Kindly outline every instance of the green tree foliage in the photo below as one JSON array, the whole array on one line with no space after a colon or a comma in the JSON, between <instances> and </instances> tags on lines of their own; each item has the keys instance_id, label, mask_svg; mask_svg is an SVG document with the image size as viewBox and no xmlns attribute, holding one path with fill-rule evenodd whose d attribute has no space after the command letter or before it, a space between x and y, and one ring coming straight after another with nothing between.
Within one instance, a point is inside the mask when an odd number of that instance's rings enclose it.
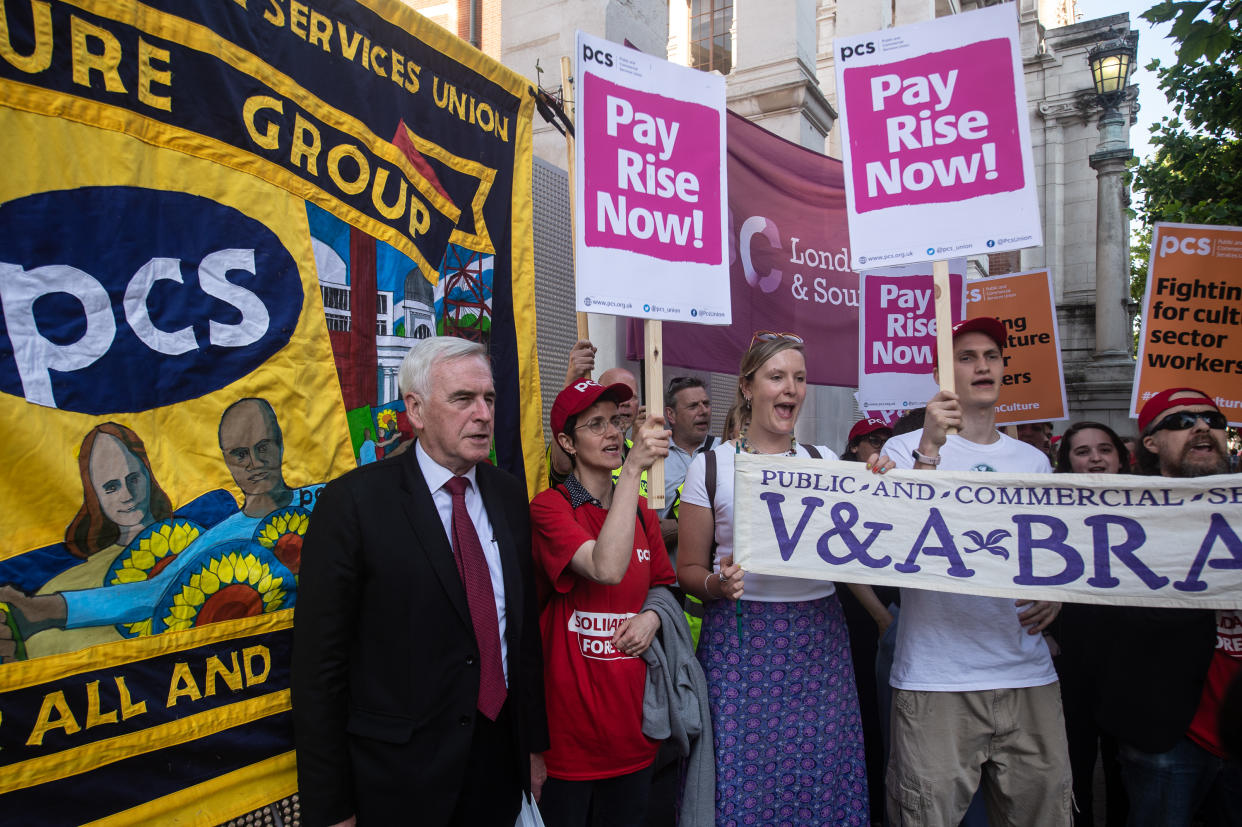
<instances>
[{"instance_id":1,"label":"green tree foliage","mask_svg":"<svg viewBox=\"0 0 1242 827\"><path fill-rule=\"evenodd\" d=\"M1141 15L1151 23L1173 22L1169 36L1178 42L1177 62L1167 67L1154 59L1147 68L1157 73L1159 85L1175 112L1152 127L1153 154L1134 168L1134 187L1142 197L1139 212L1145 238L1150 242L1150 230L1155 221L1209 224L1242 225L1242 0L1164 0ZM1141 297L1147 269L1145 260L1135 267L1134 295ZM1141 243L1134 252L1142 253Z\"/></svg>"}]
</instances>

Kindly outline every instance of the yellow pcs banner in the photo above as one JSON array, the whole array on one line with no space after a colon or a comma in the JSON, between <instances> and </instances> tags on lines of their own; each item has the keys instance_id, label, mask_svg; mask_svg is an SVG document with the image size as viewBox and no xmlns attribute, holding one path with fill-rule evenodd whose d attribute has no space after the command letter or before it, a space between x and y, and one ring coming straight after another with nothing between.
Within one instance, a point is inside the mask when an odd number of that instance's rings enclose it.
<instances>
[{"instance_id":1,"label":"yellow pcs banner","mask_svg":"<svg viewBox=\"0 0 1242 827\"><path fill-rule=\"evenodd\" d=\"M416 339L444 333L483 341L492 355L498 389L496 461L538 487L542 442L535 350L530 212L530 97L524 81L395 1L293 3L16 0L0 5L0 129L7 153L0 198L0 500L0 824L220 823L295 792L287 672L302 538L322 484L397 442L402 410L395 382L400 358Z\"/></svg>"}]
</instances>

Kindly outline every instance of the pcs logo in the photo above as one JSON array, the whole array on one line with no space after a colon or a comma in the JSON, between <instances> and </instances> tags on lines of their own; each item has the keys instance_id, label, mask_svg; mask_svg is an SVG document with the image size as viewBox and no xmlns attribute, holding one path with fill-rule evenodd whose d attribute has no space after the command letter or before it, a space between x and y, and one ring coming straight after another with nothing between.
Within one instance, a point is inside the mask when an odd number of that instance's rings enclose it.
<instances>
[{"instance_id":1,"label":"pcs logo","mask_svg":"<svg viewBox=\"0 0 1242 827\"><path fill-rule=\"evenodd\" d=\"M0 391L39 405L94 415L143 411L203 396L249 374L290 341L305 301L297 263L270 228L234 209L195 195L130 187L88 187L30 195L0 205Z\"/></svg>"},{"instance_id":2,"label":"pcs logo","mask_svg":"<svg viewBox=\"0 0 1242 827\"><path fill-rule=\"evenodd\" d=\"M843 46L840 51L840 58L843 62L853 57L873 54L876 50L874 42L869 41L867 42L858 44L851 46Z\"/></svg>"},{"instance_id":3,"label":"pcs logo","mask_svg":"<svg viewBox=\"0 0 1242 827\"><path fill-rule=\"evenodd\" d=\"M611 53L605 51L593 49L590 45L583 44L583 60L588 63L593 61L603 66L612 67L614 64L614 59Z\"/></svg>"},{"instance_id":4,"label":"pcs logo","mask_svg":"<svg viewBox=\"0 0 1242 827\"><path fill-rule=\"evenodd\" d=\"M1179 252L1185 255L1212 255L1212 240L1208 238L1187 237L1181 238L1171 235L1166 235L1162 233L1160 238L1159 257L1162 258L1170 254Z\"/></svg>"}]
</instances>

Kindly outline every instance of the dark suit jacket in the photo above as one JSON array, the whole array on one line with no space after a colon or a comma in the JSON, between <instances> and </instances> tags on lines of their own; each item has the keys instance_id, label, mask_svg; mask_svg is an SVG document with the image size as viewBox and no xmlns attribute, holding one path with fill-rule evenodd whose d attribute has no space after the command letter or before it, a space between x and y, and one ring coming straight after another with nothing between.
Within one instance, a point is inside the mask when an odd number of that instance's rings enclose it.
<instances>
[{"instance_id":1,"label":"dark suit jacket","mask_svg":"<svg viewBox=\"0 0 1242 827\"><path fill-rule=\"evenodd\" d=\"M449 820L463 783L473 733L479 681L479 659L465 594L450 546L413 449L399 456L353 470L327 485L318 499L303 546L293 642L292 697L302 824L331 824L357 813L360 822L442 824ZM525 786L529 787L529 752L543 752L548 746L537 604L532 572L528 504L524 488L514 477L488 464L477 466L477 483L502 554L505 587L509 676L507 707L517 748L511 759Z\"/></svg>"}]
</instances>

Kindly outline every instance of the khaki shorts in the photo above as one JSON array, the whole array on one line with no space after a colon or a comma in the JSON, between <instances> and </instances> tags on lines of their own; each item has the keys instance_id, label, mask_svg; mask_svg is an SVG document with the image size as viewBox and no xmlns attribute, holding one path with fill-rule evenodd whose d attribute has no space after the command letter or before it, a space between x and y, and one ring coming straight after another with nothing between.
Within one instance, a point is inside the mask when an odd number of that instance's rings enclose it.
<instances>
[{"instance_id":1,"label":"khaki shorts","mask_svg":"<svg viewBox=\"0 0 1242 827\"><path fill-rule=\"evenodd\" d=\"M959 692L939 692L893 689L891 756L887 773L887 808L890 822L901 827L950 827L959 823L981 783L991 827L1070 825L1072 781L1058 682L1039 687Z\"/></svg>"}]
</instances>

